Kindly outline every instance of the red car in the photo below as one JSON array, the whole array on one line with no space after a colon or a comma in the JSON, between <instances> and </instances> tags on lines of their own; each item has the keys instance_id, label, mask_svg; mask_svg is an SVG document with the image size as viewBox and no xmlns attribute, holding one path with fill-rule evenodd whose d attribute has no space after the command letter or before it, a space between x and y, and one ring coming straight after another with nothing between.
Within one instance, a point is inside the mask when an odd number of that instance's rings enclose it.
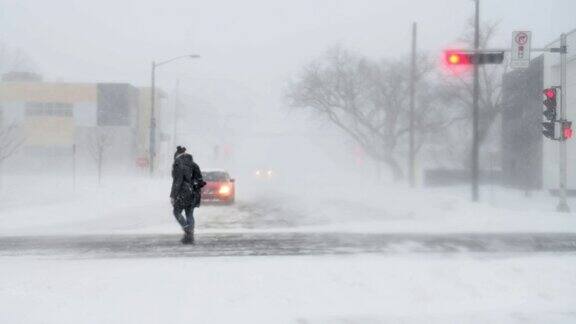
<instances>
[{"instance_id":1,"label":"red car","mask_svg":"<svg viewBox=\"0 0 576 324\"><path fill-rule=\"evenodd\" d=\"M229 173L224 170L206 170L202 172L203 179L206 183L201 192L201 197L203 202L212 202L228 204L233 204L235 200L235 180L230 177Z\"/></svg>"}]
</instances>

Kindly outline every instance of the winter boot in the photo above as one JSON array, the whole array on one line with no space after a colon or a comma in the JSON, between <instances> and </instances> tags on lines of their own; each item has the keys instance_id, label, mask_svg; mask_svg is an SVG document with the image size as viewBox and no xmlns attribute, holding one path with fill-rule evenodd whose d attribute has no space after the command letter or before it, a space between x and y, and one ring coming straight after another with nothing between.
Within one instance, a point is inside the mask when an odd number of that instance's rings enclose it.
<instances>
[{"instance_id":1,"label":"winter boot","mask_svg":"<svg viewBox=\"0 0 576 324\"><path fill-rule=\"evenodd\" d=\"M189 244L194 244L194 229L190 229L188 232L189 240Z\"/></svg>"},{"instance_id":2,"label":"winter boot","mask_svg":"<svg viewBox=\"0 0 576 324\"><path fill-rule=\"evenodd\" d=\"M189 244L192 243L190 237L190 235L188 234L184 234L181 240L181 243L185 244Z\"/></svg>"},{"instance_id":3,"label":"winter boot","mask_svg":"<svg viewBox=\"0 0 576 324\"><path fill-rule=\"evenodd\" d=\"M184 231L185 233L181 241L184 244L192 244L194 243L193 230L188 226L184 228Z\"/></svg>"}]
</instances>

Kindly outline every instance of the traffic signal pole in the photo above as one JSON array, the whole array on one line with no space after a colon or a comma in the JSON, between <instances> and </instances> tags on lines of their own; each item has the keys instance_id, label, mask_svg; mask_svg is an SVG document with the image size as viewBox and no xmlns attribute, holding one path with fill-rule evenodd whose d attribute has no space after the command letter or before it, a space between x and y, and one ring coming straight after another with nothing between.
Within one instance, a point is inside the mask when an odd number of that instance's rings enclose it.
<instances>
[{"instance_id":1,"label":"traffic signal pole","mask_svg":"<svg viewBox=\"0 0 576 324\"><path fill-rule=\"evenodd\" d=\"M560 135L559 163L559 203L557 207L557 211L562 212L570 212L570 209L567 203L567 194L566 190L567 184L567 144L563 134ZM562 32L560 39L560 84L561 88L560 115L562 121L566 121L566 101L567 97L566 94L567 90L566 83L566 65L567 45L566 34Z\"/></svg>"},{"instance_id":2,"label":"traffic signal pole","mask_svg":"<svg viewBox=\"0 0 576 324\"><path fill-rule=\"evenodd\" d=\"M560 86L544 89L547 99L544 103L546 107L544 114L548 122L542 122L544 136L553 140L559 140L559 202L557 208L558 212L570 212L567 202L567 139L572 138L572 122L566 119L566 113L567 87L566 82L567 56L567 44L566 35L564 32L560 38L560 46L552 48L547 47L541 48L531 48L528 42L528 50L534 52L560 53ZM476 203L479 199L479 134L478 130L479 116L479 65L486 64L502 64L505 52L517 53L518 49L512 48L496 48L479 50L479 39L480 34L479 17L479 0L474 0L475 10L474 49L451 50L445 51L446 61L449 65L473 65L472 132L471 167L471 199ZM560 89L560 109L556 109L556 89ZM560 136L556 135L556 127L560 127ZM517 41L518 46L527 44L521 43ZM522 64L515 67L527 67ZM554 91L550 95L545 91ZM550 96L554 97L552 104ZM555 110L560 110L557 115Z\"/></svg>"},{"instance_id":3,"label":"traffic signal pole","mask_svg":"<svg viewBox=\"0 0 576 324\"><path fill-rule=\"evenodd\" d=\"M478 129L479 107L479 62L473 62L473 94L472 117L472 141L471 164L471 187L472 201L477 202L479 199L479 146ZM474 44L474 50L477 54L479 50L480 27L479 24L479 0L475 0L475 21Z\"/></svg>"}]
</instances>

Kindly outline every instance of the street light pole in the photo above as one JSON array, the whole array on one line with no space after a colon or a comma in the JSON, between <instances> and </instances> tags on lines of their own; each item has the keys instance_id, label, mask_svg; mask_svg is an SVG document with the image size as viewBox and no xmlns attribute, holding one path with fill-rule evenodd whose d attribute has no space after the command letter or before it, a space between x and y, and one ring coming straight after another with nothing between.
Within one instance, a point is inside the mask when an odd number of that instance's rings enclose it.
<instances>
[{"instance_id":1,"label":"street light pole","mask_svg":"<svg viewBox=\"0 0 576 324\"><path fill-rule=\"evenodd\" d=\"M152 61L151 68L151 86L150 109L150 114L149 147L149 172L152 177L154 168L154 159L156 155L156 131L157 123L155 113L155 96L156 92L155 87L155 73L157 67L171 62L183 58L200 58L200 56L195 54L186 55L175 57L171 59L157 63L154 61Z\"/></svg>"}]
</instances>

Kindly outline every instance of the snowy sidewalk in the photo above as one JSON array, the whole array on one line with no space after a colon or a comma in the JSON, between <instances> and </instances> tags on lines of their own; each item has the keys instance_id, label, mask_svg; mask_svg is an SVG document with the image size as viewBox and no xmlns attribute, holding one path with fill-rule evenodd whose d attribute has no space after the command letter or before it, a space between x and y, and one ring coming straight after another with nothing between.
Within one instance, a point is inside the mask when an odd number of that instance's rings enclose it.
<instances>
[{"instance_id":1,"label":"snowy sidewalk","mask_svg":"<svg viewBox=\"0 0 576 324\"><path fill-rule=\"evenodd\" d=\"M390 257L376 256L318 257L219 258L67 260L17 258L0 258L0 306L0 323L123 323L424 323L574 323L576 319L576 256L543 255L524 257L492 257L403 255Z\"/></svg>"}]
</instances>

